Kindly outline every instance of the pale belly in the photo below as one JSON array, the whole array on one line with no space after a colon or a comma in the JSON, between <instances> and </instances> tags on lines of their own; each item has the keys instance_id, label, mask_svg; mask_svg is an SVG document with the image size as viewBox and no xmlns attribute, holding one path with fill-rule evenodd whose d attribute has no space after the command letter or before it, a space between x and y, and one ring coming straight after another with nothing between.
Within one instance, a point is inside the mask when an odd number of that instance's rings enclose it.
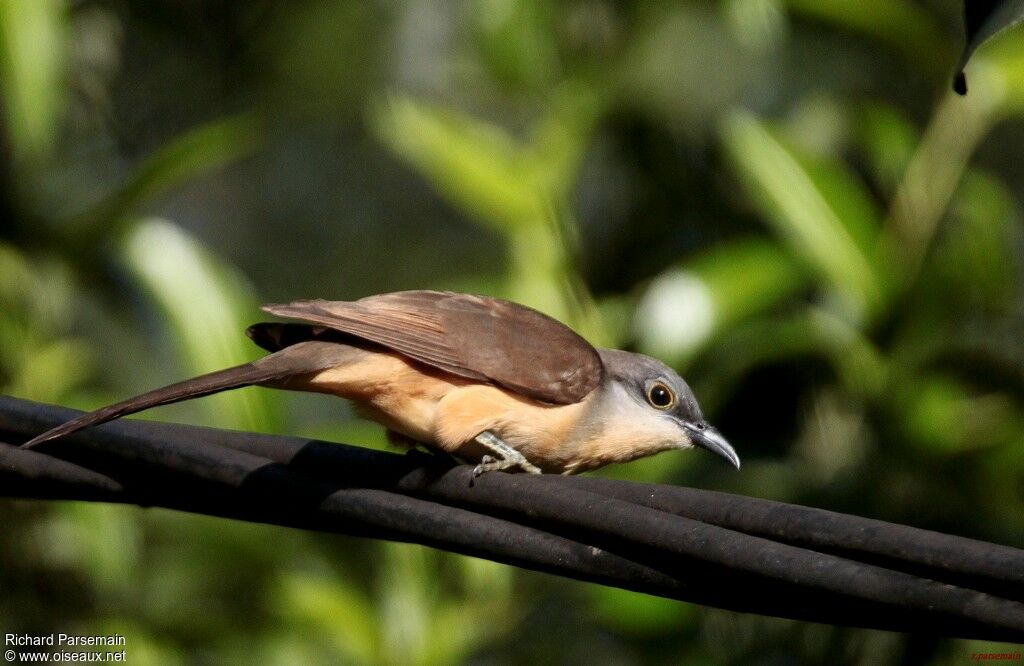
<instances>
[{"instance_id":1,"label":"pale belly","mask_svg":"<svg viewBox=\"0 0 1024 666\"><path fill-rule=\"evenodd\" d=\"M436 447L469 460L478 460L486 451L474 443L474 438L485 430L489 430L528 457L550 457L552 447L565 442L583 404L563 406L551 406L517 396L497 387L437 372L427 372L398 355L389 353L368 353L364 358L356 362L321 372L309 381L309 389L341 396L354 402L360 414L416 441Z\"/></svg>"},{"instance_id":2,"label":"pale belly","mask_svg":"<svg viewBox=\"0 0 1024 666\"><path fill-rule=\"evenodd\" d=\"M444 396L463 383L459 378L426 373L397 354L387 353L368 353L365 358L357 362L323 371L310 380L308 388L352 400L360 414L414 440L428 444L434 444L438 405Z\"/></svg>"}]
</instances>

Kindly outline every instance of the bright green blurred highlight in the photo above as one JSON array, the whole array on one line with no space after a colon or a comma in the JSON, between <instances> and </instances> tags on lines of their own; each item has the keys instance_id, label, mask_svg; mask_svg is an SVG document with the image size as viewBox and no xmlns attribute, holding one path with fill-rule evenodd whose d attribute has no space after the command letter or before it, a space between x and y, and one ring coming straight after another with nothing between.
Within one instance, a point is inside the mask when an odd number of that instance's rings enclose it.
<instances>
[{"instance_id":1,"label":"bright green blurred highlight","mask_svg":"<svg viewBox=\"0 0 1024 666\"><path fill-rule=\"evenodd\" d=\"M320 578L302 574L291 574L282 580L276 595L279 599L279 612L285 621L297 623L306 628L315 627L320 630L340 656L348 661L358 663L372 663L381 650L378 643L380 628L375 621L375 610L371 601L354 589L330 577Z\"/></svg>"},{"instance_id":2,"label":"bright green blurred highlight","mask_svg":"<svg viewBox=\"0 0 1024 666\"><path fill-rule=\"evenodd\" d=\"M669 362L681 364L698 351L719 331L729 329L745 319L766 311L810 285L806 275L789 254L766 239L750 238L731 242L696 257L679 270L664 273L651 283L640 304L636 317L637 334L644 351Z\"/></svg>"},{"instance_id":3,"label":"bright green blurred highlight","mask_svg":"<svg viewBox=\"0 0 1024 666\"><path fill-rule=\"evenodd\" d=\"M92 371L92 351L84 341L66 335L65 326L70 314L74 286L66 270L58 264L33 265L14 247L0 243L0 341L0 374L5 392L44 402L56 402L87 379Z\"/></svg>"},{"instance_id":4,"label":"bright green blurred highlight","mask_svg":"<svg viewBox=\"0 0 1024 666\"><path fill-rule=\"evenodd\" d=\"M123 513L119 508L97 504L69 504L47 521L36 526L39 551L54 566L77 566L86 569L92 584L104 595L116 596L127 576L131 576L140 556L143 540L141 527L138 523L123 520Z\"/></svg>"},{"instance_id":5,"label":"bright green blurred highlight","mask_svg":"<svg viewBox=\"0 0 1024 666\"><path fill-rule=\"evenodd\" d=\"M417 664L449 664L463 661L470 652L502 630L514 619L514 610L507 603L511 583L507 569L494 563L467 558L456 559L420 546L387 543L381 546L382 566L373 586L372 598L345 582L329 577L316 577L306 574L293 574L283 580L278 591L282 601L279 612L284 620L302 627L318 626L339 659L354 663ZM446 571L455 574L461 589L453 590L443 584L438 576L442 562Z\"/></svg>"},{"instance_id":6,"label":"bright green blurred highlight","mask_svg":"<svg viewBox=\"0 0 1024 666\"><path fill-rule=\"evenodd\" d=\"M595 600L595 610L602 622L612 630L642 637L648 637L673 631L693 620L697 607L693 605L676 601L608 587L596 587L591 594Z\"/></svg>"},{"instance_id":7,"label":"bright green blurred highlight","mask_svg":"<svg viewBox=\"0 0 1024 666\"><path fill-rule=\"evenodd\" d=\"M1018 116L1024 113L1024 38L1018 28L1001 33L982 45L969 62L965 70L967 75L970 92L967 98L976 97L975 103L986 100L991 100L998 106L1000 113L1009 116Z\"/></svg>"},{"instance_id":8,"label":"bright green blurred highlight","mask_svg":"<svg viewBox=\"0 0 1024 666\"><path fill-rule=\"evenodd\" d=\"M53 142L65 101L66 90L65 81L69 43L69 9L65 0L3 0L0 4L0 89L4 102L5 118L10 127L9 135L16 157L22 161L39 161L49 150Z\"/></svg>"},{"instance_id":9,"label":"bright green blurred highlight","mask_svg":"<svg viewBox=\"0 0 1024 666\"><path fill-rule=\"evenodd\" d=\"M882 289L870 257L870 235L877 223L867 199L851 179L834 170L815 169L775 137L763 124L747 113L735 111L723 125L723 141L729 156L748 190L765 213L765 219L779 235L793 247L794 252L828 281L833 289L844 297L848 315L860 320L881 305Z\"/></svg>"},{"instance_id":10,"label":"bright green blurred highlight","mask_svg":"<svg viewBox=\"0 0 1024 666\"><path fill-rule=\"evenodd\" d=\"M149 220L137 225L126 240L123 252L124 260L142 285L148 290L170 326L171 336L188 367L186 375L197 375L246 362L258 356L257 350L242 333L256 313L256 303L250 288L239 274L211 257L193 240L172 224L162 220ZM263 393L251 389L217 394L203 400L211 423L218 426L262 431L270 430L278 419Z\"/></svg>"},{"instance_id":11,"label":"bright green blurred highlight","mask_svg":"<svg viewBox=\"0 0 1024 666\"><path fill-rule=\"evenodd\" d=\"M545 212L543 193L521 148L509 137L496 127L458 115L450 110L433 108L409 99L393 99L374 113L380 135L392 148L420 170L437 185L438 189L456 205L467 210L475 219L490 225L499 232L539 223Z\"/></svg>"},{"instance_id":12,"label":"bright green blurred highlight","mask_svg":"<svg viewBox=\"0 0 1024 666\"><path fill-rule=\"evenodd\" d=\"M1024 429L1024 420L1010 398L997 394L976 394L960 382L942 377L928 377L920 385L909 406L907 423L910 435L919 445L937 449L948 454L979 447L991 447L1011 441Z\"/></svg>"}]
</instances>

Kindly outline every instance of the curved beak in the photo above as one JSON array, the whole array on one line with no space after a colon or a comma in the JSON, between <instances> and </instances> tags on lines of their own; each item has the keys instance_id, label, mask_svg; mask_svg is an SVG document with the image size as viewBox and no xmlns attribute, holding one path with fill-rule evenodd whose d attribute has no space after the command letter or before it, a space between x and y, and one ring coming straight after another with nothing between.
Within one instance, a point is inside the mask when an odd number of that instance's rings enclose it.
<instances>
[{"instance_id":1,"label":"curved beak","mask_svg":"<svg viewBox=\"0 0 1024 666\"><path fill-rule=\"evenodd\" d=\"M708 450L726 460L736 468L740 469L741 464L739 456L728 442L715 428L708 426L701 428L684 421L679 422L687 433L691 441L694 445Z\"/></svg>"}]
</instances>

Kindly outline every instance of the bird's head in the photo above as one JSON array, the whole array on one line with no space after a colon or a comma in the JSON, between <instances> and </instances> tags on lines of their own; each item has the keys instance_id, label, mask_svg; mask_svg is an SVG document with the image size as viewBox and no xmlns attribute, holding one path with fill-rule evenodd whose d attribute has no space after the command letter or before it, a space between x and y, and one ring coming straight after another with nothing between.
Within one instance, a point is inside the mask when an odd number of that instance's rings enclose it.
<instances>
[{"instance_id":1,"label":"bird's head","mask_svg":"<svg viewBox=\"0 0 1024 666\"><path fill-rule=\"evenodd\" d=\"M734 449L720 433L705 420L691 389L678 374L662 362L645 355L610 349L600 349L599 353L606 372L601 398L603 418L614 423L614 428L627 430L636 447L645 449L645 454L668 449L704 448L725 459L738 469L741 461Z\"/></svg>"}]
</instances>

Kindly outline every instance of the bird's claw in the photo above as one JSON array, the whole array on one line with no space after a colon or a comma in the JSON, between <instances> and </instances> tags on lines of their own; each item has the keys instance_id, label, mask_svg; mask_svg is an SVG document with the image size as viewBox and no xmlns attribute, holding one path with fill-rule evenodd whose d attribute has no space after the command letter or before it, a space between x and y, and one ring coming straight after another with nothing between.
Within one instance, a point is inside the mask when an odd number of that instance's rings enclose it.
<instances>
[{"instance_id":1,"label":"bird's claw","mask_svg":"<svg viewBox=\"0 0 1024 666\"><path fill-rule=\"evenodd\" d=\"M476 437L475 440L496 455L485 455L481 458L481 462L473 469L473 476L477 477L488 471L498 471L516 468L528 473L540 474L541 470L530 462L518 451L511 447L498 437L489 431L485 431Z\"/></svg>"},{"instance_id":2,"label":"bird's claw","mask_svg":"<svg viewBox=\"0 0 1024 666\"><path fill-rule=\"evenodd\" d=\"M489 455L484 455L478 465L473 468L473 477L478 477L487 471L495 469L494 465L497 462L495 458Z\"/></svg>"}]
</instances>

